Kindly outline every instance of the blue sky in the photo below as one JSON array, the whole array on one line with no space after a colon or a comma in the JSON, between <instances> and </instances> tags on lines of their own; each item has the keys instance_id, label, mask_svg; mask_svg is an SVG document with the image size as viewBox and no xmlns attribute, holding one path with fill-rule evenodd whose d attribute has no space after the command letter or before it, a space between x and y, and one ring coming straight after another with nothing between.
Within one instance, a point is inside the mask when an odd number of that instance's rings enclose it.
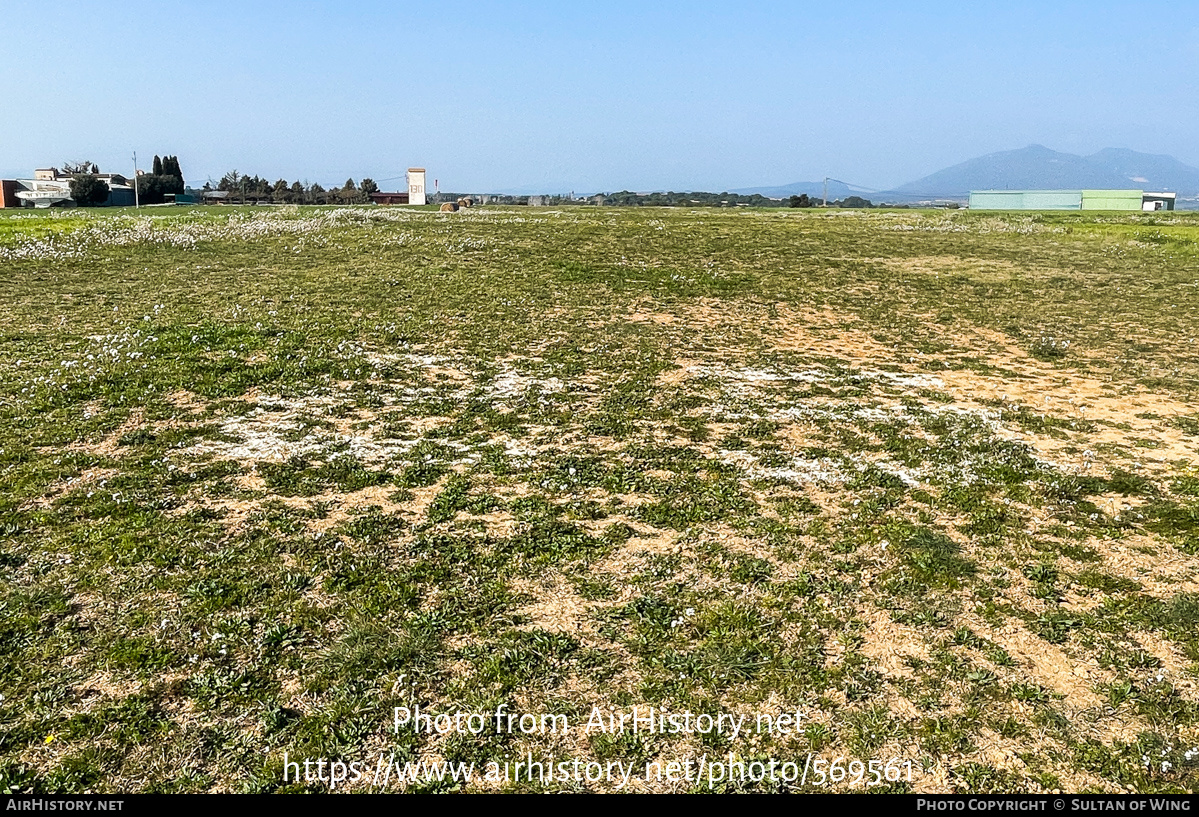
<instances>
[{"instance_id":1,"label":"blue sky","mask_svg":"<svg viewBox=\"0 0 1199 817\"><path fill-rule=\"evenodd\" d=\"M189 2L0 0L0 31L7 46L0 70L6 125L0 132L0 174L6 177L70 159L92 159L106 171L129 171L131 154L177 154L191 183L229 171L340 185L347 177L385 179L422 164L446 191L680 189L717 190L818 179L826 175L874 188L890 187L977 155L1034 144L1084 154L1110 146L1167 154L1199 167L1199 4L1076 3L896 3L562 2Z\"/></svg>"}]
</instances>

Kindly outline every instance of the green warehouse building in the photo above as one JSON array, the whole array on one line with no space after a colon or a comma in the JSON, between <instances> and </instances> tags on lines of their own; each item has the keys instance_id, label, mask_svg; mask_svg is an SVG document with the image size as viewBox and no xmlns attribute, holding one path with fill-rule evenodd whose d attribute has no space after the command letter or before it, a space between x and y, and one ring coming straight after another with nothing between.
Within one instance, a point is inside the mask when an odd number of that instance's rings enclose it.
<instances>
[{"instance_id":1,"label":"green warehouse building","mask_svg":"<svg viewBox=\"0 0 1199 817\"><path fill-rule=\"evenodd\" d=\"M1150 211L1174 209L1176 194L1164 192L1146 192L1139 190L986 190L970 192L969 209L990 210L1083 210Z\"/></svg>"}]
</instances>

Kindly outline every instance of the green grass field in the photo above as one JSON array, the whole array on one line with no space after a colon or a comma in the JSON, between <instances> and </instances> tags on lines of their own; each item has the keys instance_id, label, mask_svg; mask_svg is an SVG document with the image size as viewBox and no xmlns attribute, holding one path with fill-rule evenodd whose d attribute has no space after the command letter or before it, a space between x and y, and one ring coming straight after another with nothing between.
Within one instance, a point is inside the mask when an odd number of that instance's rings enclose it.
<instances>
[{"instance_id":1,"label":"green grass field","mask_svg":"<svg viewBox=\"0 0 1199 817\"><path fill-rule=\"evenodd\" d=\"M630 790L1195 791L1199 776L1199 214L1059 214L880 211L478 208L453 214L395 208L253 208L0 214L0 791L616 790L617 782L487 780L484 765L526 759L647 765L702 757L907 763L901 778L780 781L630 779ZM794 717L795 729L651 733L584 729L593 712L628 713L636 706L700 716ZM425 731L395 722L396 706L432 712L562 714L568 730ZM374 779L378 759L478 764L471 781ZM363 762L371 774L355 782L284 781L286 757Z\"/></svg>"}]
</instances>

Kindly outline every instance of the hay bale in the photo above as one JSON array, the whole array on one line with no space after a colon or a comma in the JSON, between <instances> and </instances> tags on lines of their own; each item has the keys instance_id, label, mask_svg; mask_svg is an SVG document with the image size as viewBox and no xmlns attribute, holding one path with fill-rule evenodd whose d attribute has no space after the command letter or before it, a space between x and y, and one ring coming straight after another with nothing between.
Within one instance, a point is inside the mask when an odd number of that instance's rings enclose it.
<instances>
[{"instance_id":1,"label":"hay bale","mask_svg":"<svg viewBox=\"0 0 1199 817\"><path fill-rule=\"evenodd\" d=\"M472 207L474 203L472 198L468 197L462 197L458 199L457 203L460 208L467 208Z\"/></svg>"},{"instance_id":2,"label":"hay bale","mask_svg":"<svg viewBox=\"0 0 1199 817\"><path fill-rule=\"evenodd\" d=\"M440 212L456 212L458 209L458 203L447 202L440 205Z\"/></svg>"}]
</instances>

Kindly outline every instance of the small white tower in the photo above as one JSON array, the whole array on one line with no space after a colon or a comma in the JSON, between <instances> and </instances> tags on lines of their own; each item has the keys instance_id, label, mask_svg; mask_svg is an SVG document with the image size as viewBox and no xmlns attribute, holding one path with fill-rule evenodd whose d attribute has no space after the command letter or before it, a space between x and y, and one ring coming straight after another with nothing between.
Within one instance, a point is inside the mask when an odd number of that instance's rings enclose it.
<instances>
[{"instance_id":1,"label":"small white tower","mask_svg":"<svg viewBox=\"0 0 1199 817\"><path fill-rule=\"evenodd\" d=\"M424 168L409 168L407 173L409 202L410 205L426 205L425 180L425 176L426 172Z\"/></svg>"}]
</instances>

